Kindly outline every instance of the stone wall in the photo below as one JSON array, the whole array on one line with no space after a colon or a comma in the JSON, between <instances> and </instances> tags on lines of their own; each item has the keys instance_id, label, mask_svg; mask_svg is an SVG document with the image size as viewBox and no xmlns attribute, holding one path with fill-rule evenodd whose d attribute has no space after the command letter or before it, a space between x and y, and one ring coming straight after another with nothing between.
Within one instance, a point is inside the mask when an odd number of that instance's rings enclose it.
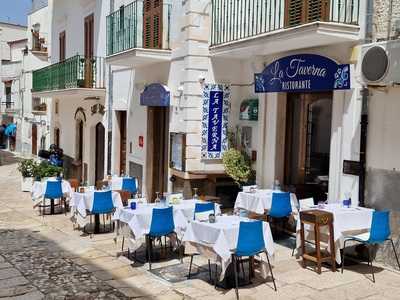
<instances>
[{"instance_id":1,"label":"stone wall","mask_svg":"<svg viewBox=\"0 0 400 300\"><path fill-rule=\"evenodd\" d=\"M400 37L400 1L394 0L375 0L374 3L373 26L373 32L374 40L378 41L387 39L389 22L389 19L391 20L390 33L390 38L392 39ZM389 18L390 10L390 4L392 1L392 11L391 18Z\"/></svg>"}]
</instances>

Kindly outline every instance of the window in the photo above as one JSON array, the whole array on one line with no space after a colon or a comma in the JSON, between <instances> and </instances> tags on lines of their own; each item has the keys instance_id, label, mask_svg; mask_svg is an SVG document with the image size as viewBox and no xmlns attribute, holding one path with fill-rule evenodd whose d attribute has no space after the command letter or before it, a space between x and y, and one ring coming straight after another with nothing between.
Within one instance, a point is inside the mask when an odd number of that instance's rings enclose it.
<instances>
[{"instance_id":1,"label":"window","mask_svg":"<svg viewBox=\"0 0 400 300\"><path fill-rule=\"evenodd\" d=\"M59 128L55 128L54 131L54 144L58 147L60 147L60 130Z\"/></svg>"},{"instance_id":2,"label":"window","mask_svg":"<svg viewBox=\"0 0 400 300\"><path fill-rule=\"evenodd\" d=\"M64 31L59 34L59 61L64 61L66 57L66 32Z\"/></svg>"},{"instance_id":3,"label":"window","mask_svg":"<svg viewBox=\"0 0 400 300\"><path fill-rule=\"evenodd\" d=\"M58 114L59 112L59 103L57 102L55 102L55 114Z\"/></svg>"},{"instance_id":4,"label":"window","mask_svg":"<svg viewBox=\"0 0 400 300\"><path fill-rule=\"evenodd\" d=\"M84 21L84 45L85 57L88 58L92 58L94 53L94 15L92 14L88 16L87 16Z\"/></svg>"},{"instance_id":5,"label":"window","mask_svg":"<svg viewBox=\"0 0 400 300\"><path fill-rule=\"evenodd\" d=\"M143 43L145 48L151 48L162 49L162 16L163 6L161 0L145 0L144 7L144 26L143 31L144 29L143 39L144 39Z\"/></svg>"},{"instance_id":6,"label":"window","mask_svg":"<svg viewBox=\"0 0 400 300\"><path fill-rule=\"evenodd\" d=\"M46 149L46 137L43 135L40 140L40 149L42 150Z\"/></svg>"}]
</instances>

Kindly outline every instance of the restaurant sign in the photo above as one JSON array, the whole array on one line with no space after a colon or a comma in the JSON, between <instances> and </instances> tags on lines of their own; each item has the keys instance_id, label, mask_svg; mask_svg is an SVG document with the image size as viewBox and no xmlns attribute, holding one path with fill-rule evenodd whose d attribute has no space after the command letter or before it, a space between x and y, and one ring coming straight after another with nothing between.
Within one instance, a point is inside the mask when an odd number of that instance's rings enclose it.
<instances>
[{"instance_id":1,"label":"restaurant sign","mask_svg":"<svg viewBox=\"0 0 400 300\"><path fill-rule=\"evenodd\" d=\"M312 54L301 54L284 57L275 61L266 67L263 72L255 75L255 93L286 92L312 92L338 90L345 90L350 89L350 68L348 64L341 65L329 58L323 56Z\"/></svg>"},{"instance_id":2,"label":"restaurant sign","mask_svg":"<svg viewBox=\"0 0 400 300\"><path fill-rule=\"evenodd\" d=\"M202 138L201 153L203 159L221 159L223 153L228 149L228 138L227 134L229 109L230 89L230 85L216 84L205 84L203 92L203 107L202 130Z\"/></svg>"}]
</instances>

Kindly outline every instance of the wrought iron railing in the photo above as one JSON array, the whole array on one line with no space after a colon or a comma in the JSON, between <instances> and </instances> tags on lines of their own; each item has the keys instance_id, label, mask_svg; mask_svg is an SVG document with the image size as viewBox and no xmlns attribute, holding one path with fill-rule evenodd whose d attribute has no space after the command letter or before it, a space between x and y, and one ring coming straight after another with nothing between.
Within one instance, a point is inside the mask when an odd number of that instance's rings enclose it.
<instances>
[{"instance_id":1,"label":"wrought iron railing","mask_svg":"<svg viewBox=\"0 0 400 300\"><path fill-rule=\"evenodd\" d=\"M144 23L144 7L143 0L136 0L107 16L106 26L107 30L107 56L112 55L127 50L135 48L149 48L144 41L149 35L145 33L149 30L154 30L155 24L148 24L147 29ZM170 49L170 31L171 11L172 5L165 3L162 8L162 17L161 32L159 32L152 34L152 38L159 38L161 39L160 43L161 47L151 47L153 48Z\"/></svg>"},{"instance_id":2,"label":"wrought iron railing","mask_svg":"<svg viewBox=\"0 0 400 300\"><path fill-rule=\"evenodd\" d=\"M11 111L15 109L15 102L5 101L4 102L0 102L0 111L2 112L6 112Z\"/></svg>"},{"instance_id":3,"label":"wrought iron railing","mask_svg":"<svg viewBox=\"0 0 400 300\"><path fill-rule=\"evenodd\" d=\"M80 55L76 55L63 61L35 71L33 73L32 91L37 92L58 90L76 88L104 88L104 78L105 74L104 59L100 57L85 57Z\"/></svg>"},{"instance_id":4,"label":"wrought iron railing","mask_svg":"<svg viewBox=\"0 0 400 300\"><path fill-rule=\"evenodd\" d=\"M215 46L251 37L281 29L297 26L317 21L321 21L351 24L357 25L359 21L359 16L360 0L211 0L212 4L211 33L211 46Z\"/></svg>"}]
</instances>

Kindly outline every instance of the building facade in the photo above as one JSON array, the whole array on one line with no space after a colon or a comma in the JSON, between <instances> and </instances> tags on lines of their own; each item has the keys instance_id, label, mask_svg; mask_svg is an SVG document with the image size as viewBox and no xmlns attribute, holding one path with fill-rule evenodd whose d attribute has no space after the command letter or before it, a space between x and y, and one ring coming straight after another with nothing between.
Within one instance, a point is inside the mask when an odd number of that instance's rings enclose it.
<instances>
[{"instance_id":1,"label":"building facade","mask_svg":"<svg viewBox=\"0 0 400 300\"><path fill-rule=\"evenodd\" d=\"M32 73L36 70L45 67L50 64L51 50L51 23L52 1L32 1L32 10L28 16L26 36L27 42L27 50L22 61L22 68L23 72L21 78L23 84L21 85L22 107L20 133L19 148L23 155L28 156L37 156L39 149L48 149L51 142L51 98L32 97Z\"/></svg>"},{"instance_id":2,"label":"building facade","mask_svg":"<svg viewBox=\"0 0 400 300\"><path fill-rule=\"evenodd\" d=\"M276 180L301 197L313 196L320 200L338 201L348 193L358 202L358 176L343 174L343 161L359 161L361 105L361 86L356 77L357 65L353 50L365 37L366 4L362 1L350 1L347 5L339 1L318 1L310 6L304 1L251 1L183 1L112 1L107 22L107 64L119 70L114 72L109 90L113 105L111 172L118 173L122 170L141 179L152 199L156 192L181 191L191 196L193 186L199 188L202 194L217 195L223 186L234 187L225 174L220 152L210 151L208 135L213 136L204 117L209 111L204 98L214 93L213 89L223 89L228 98L228 109L221 115L224 129L214 128L223 142L217 146L226 149L226 136L234 132L253 161L257 184L261 187L271 187ZM315 64L347 65L351 84L345 89L335 89L330 69L324 90L307 86L289 86L270 92L256 89L255 74L260 74L280 58L295 57L301 60L308 58L316 59ZM250 108L258 114L251 118L245 114ZM129 86L122 87L125 83L118 78L130 78Z\"/></svg>"},{"instance_id":3,"label":"building facade","mask_svg":"<svg viewBox=\"0 0 400 300\"><path fill-rule=\"evenodd\" d=\"M105 120L105 80L106 72L104 64L105 48L105 19L102 18L105 1L61 1L57 0L52 3L51 34L51 65L33 72L32 97L37 98L51 98L51 140L64 150L64 164L66 171L66 176L78 178L81 182L93 184L97 181L104 178Z\"/></svg>"},{"instance_id":4,"label":"building facade","mask_svg":"<svg viewBox=\"0 0 400 300\"><path fill-rule=\"evenodd\" d=\"M18 25L6 23L0 23L0 75L1 79L0 86L0 122L3 124L15 123L19 119L22 107L21 97L20 93L22 69L22 62L27 42L26 37L26 27ZM20 136L17 132L16 139L20 139Z\"/></svg>"}]
</instances>

